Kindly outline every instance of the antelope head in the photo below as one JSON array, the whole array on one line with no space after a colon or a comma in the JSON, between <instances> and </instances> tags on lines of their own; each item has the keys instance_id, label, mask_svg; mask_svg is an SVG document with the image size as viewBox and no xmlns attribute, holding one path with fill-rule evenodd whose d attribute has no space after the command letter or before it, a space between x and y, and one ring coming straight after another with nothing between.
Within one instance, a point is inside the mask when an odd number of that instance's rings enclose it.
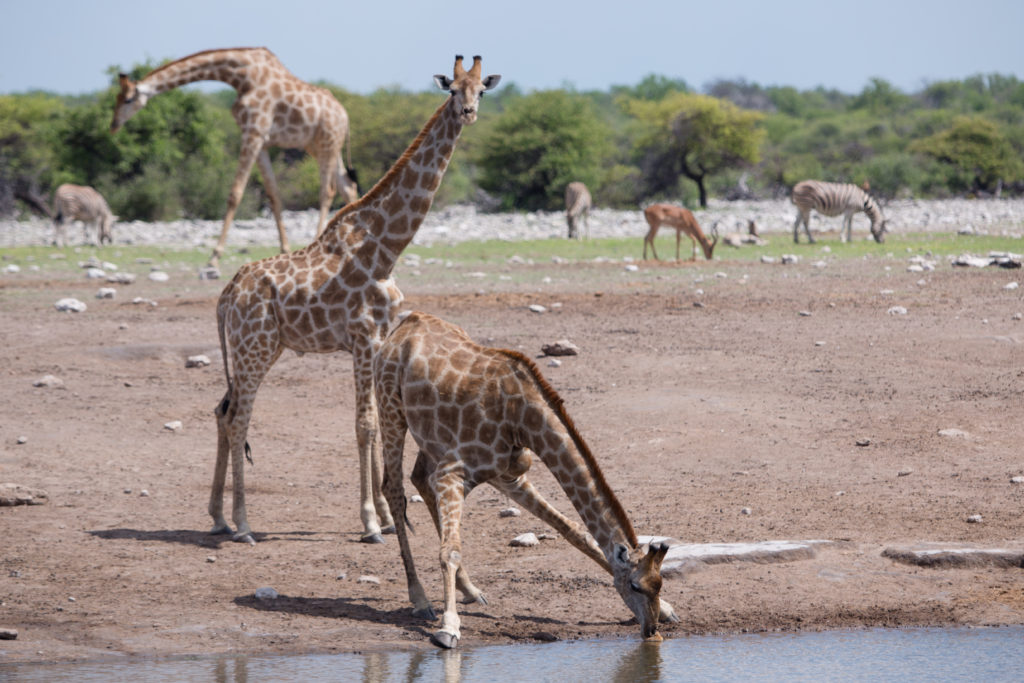
<instances>
[{"instance_id":1,"label":"antelope head","mask_svg":"<svg viewBox=\"0 0 1024 683\"><path fill-rule=\"evenodd\" d=\"M715 246L716 246L719 240L718 221L716 221L712 224L711 231L711 235L712 239L709 246L702 245L707 260L711 260Z\"/></svg>"},{"instance_id":2,"label":"antelope head","mask_svg":"<svg viewBox=\"0 0 1024 683\"><path fill-rule=\"evenodd\" d=\"M465 70L463 66L463 55L456 55L455 60L453 78L442 75L434 75L435 84L441 89L449 91L452 97L452 106L457 113L460 123L467 125L475 123L480 98L484 92L497 86L501 79L501 75L490 75L481 79L481 56L473 56L473 64L470 70Z\"/></svg>"}]
</instances>

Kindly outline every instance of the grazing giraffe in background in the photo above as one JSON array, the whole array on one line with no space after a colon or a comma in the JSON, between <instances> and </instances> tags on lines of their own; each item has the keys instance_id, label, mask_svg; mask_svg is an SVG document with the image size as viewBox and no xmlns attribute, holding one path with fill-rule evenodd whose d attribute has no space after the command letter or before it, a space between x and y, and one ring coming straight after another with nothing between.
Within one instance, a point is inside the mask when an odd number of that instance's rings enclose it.
<instances>
[{"instance_id":1,"label":"grazing giraffe in background","mask_svg":"<svg viewBox=\"0 0 1024 683\"><path fill-rule=\"evenodd\" d=\"M592 206L592 200L591 195L583 182L575 181L568 184L565 191L566 217L568 228L568 239L580 239L581 236L577 228L577 221L582 219L587 231L587 236L589 240L589 212Z\"/></svg>"},{"instance_id":2,"label":"grazing giraffe in background","mask_svg":"<svg viewBox=\"0 0 1024 683\"><path fill-rule=\"evenodd\" d=\"M382 542L379 515L385 527L393 526L388 506L380 491L380 456L376 448L377 418L372 379L372 357L396 315L403 296L390 275L400 254L412 240L431 205L464 125L476 121L480 95L499 84L500 75L481 77L481 58L477 56L470 71L464 69L461 56L455 57L454 80L442 75L434 76L437 85L451 96L439 107L401 157L365 196L340 210L316 240L303 249L243 265L222 292L217 307L219 332L229 389L217 408L218 450L209 508L214 521L213 533L231 533L223 514L223 492L229 453L232 460L234 540L253 542L246 514L243 477L247 430L259 384L286 347L299 352L329 353L342 350L352 352L356 395L356 431L360 461L362 541Z\"/></svg>"},{"instance_id":3,"label":"grazing giraffe in background","mask_svg":"<svg viewBox=\"0 0 1024 683\"><path fill-rule=\"evenodd\" d=\"M348 113L327 89L308 84L290 73L272 52L265 48L235 48L203 51L161 66L136 83L125 74L119 74L120 91L116 101L111 130L114 134L154 96L192 82L215 79L228 84L239 93L231 111L242 132L239 164L231 189L221 234L210 260L210 265L216 267L223 252L228 234L254 163L258 164L279 232L281 251L288 252L289 245L281 214L281 204L268 150L272 146L303 149L318 161L320 176L320 208L317 235L323 231L332 200L339 189L348 203L359 198L356 183L343 164L341 154L349 133Z\"/></svg>"},{"instance_id":4,"label":"grazing giraffe in background","mask_svg":"<svg viewBox=\"0 0 1024 683\"><path fill-rule=\"evenodd\" d=\"M54 209L55 245L61 247L67 244L66 225L69 221L79 220L83 222L83 238L88 241L88 228L90 224L97 224L97 244L112 243L112 226L116 217L112 214L107 203L100 193L91 187L68 184L61 184L56 191L54 201Z\"/></svg>"},{"instance_id":5,"label":"grazing giraffe in background","mask_svg":"<svg viewBox=\"0 0 1024 683\"><path fill-rule=\"evenodd\" d=\"M643 257L646 261L647 246L650 245L654 258L660 260L656 253L654 240L661 225L668 225L676 230L676 261L680 259L680 244L681 236L684 232L691 240L692 246L692 256L690 260L696 260L697 252L697 243L699 242L707 259L712 260L713 251L718 241L717 224L712 225L712 234L713 240L708 240L691 211L685 208L669 204L653 204L644 209L644 217L649 226L649 230L644 239L644 246Z\"/></svg>"},{"instance_id":6,"label":"grazing giraffe in background","mask_svg":"<svg viewBox=\"0 0 1024 683\"><path fill-rule=\"evenodd\" d=\"M440 560L444 591L444 612L440 629L430 639L437 647L454 648L461 636L455 597L455 588L473 587L463 575L460 528L463 500L479 484L490 483L563 533L567 540L612 573L614 585L639 622L643 638L657 639L659 612L673 619L672 607L660 600L660 567L669 546L660 544L645 549L640 545L627 514L608 485L596 461L564 409L562 401L530 360L519 352L481 347L458 327L428 314L413 312L396 325L379 348L373 367L384 456L384 492L394 516L414 614L433 618L433 610L417 577L405 527L406 511L402 467L406 432L410 431L420 450L413 479L432 511L441 539ZM536 454L555 477L581 517L590 537L548 504L525 477L533 459L526 449Z\"/></svg>"},{"instance_id":7,"label":"grazing giraffe in background","mask_svg":"<svg viewBox=\"0 0 1024 683\"><path fill-rule=\"evenodd\" d=\"M798 213L793 229L794 242L799 243L799 227L802 221L809 243L815 243L809 229L809 216L812 209L824 216L831 217L843 214L844 219L840 229L841 242L850 242L852 237L852 214L863 211L871 222L870 229L873 238L879 243L884 243L884 234L888 229L888 225L877 202L866 191L871 187L866 180L861 187L851 184L831 183L806 179L794 186L790 199L797 207Z\"/></svg>"}]
</instances>

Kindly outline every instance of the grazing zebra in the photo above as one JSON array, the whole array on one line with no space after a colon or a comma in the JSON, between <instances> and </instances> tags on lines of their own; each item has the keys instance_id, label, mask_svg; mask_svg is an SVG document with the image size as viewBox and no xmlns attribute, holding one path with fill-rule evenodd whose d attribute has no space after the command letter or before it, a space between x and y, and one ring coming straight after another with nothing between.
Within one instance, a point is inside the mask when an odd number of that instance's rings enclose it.
<instances>
[{"instance_id":1,"label":"grazing zebra","mask_svg":"<svg viewBox=\"0 0 1024 683\"><path fill-rule=\"evenodd\" d=\"M851 239L853 214L860 211L864 212L871 222L870 231L876 242L882 243L887 229L887 223L877 202L862 188L852 184L829 183L811 180L805 180L794 186L790 199L798 209L798 215L793 227L794 242L799 243L799 226L802 221L809 242L814 242L809 229L809 216L812 209L824 216L833 217L843 213L844 219L840 232L841 241L848 243Z\"/></svg>"},{"instance_id":2,"label":"grazing zebra","mask_svg":"<svg viewBox=\"0 0 1024 683\"><path fill-rule=\"evenodd\" d=\"M589 240L589 214L592 204L592 198L584 183L576 181L570 183L566 188L565 194L566 212L566 218L568 226L568 239L581 238L577 227L577 222L581 217L587 230L587 236Z\"/></svg>"},{"instance_id":3,"label":"grazing zebra","mask_svg":"<svg viewBox=\"0 0 1024 683\"><path fill-rule=\"evenodd\" d=\"M89 224L96 224L98 230L97 241L101 246L104 242L112 243L112 225L116 217L111 212L104 198L92 187L69 184L63 184L56 189L54 216L55 234L54 244L61 247L66 246L66 223L80 219L83 223L83 240L88 241Z\"/></svg>"}]
</instances>

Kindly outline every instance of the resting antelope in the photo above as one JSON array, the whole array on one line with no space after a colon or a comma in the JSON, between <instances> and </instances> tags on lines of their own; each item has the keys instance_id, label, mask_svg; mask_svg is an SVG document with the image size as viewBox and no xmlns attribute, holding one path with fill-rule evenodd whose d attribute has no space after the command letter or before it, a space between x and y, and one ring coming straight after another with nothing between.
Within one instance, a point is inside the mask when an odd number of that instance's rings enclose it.
<instances>
[{"instance_id":1,"label":"resting antelope","mask_svg":"<svg viewBox=\"0 0 1024 683\"><path fill-rule=\"evenodd\" d=\"M712 231L713 240L709 241L701 229L691 211L685 208L668 204L653 204L644 209L644 216L649 226L649 230L644 239L644 253L643 257L646 261L647 247L649 243L655 259L659 259L654 246L654 239L659 229L663 224L674 228L676 232L676 260L680 260L680 244L681 236L684 232L691 240L693 249L691 260L696 260L697 254L697 242L701 245L706 259L710 260L718 240L717 225L713 226Z\"/></svg>"}]
</instances>

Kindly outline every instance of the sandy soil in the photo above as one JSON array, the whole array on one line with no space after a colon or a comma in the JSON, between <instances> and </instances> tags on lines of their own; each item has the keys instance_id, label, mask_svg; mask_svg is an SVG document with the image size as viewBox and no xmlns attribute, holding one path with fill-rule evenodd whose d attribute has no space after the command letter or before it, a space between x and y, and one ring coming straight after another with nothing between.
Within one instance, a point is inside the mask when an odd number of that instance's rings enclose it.
<instances>
[{"instance_id":1,"label":"sandy soil","mask_svg":"<svg viewBox=\"0 0 1024 683\"><path fill-rule=\"evenodd\" d=\"M879 258L824 267L723 263L645 265L646 278L613 265L515 266L508 279L453 286L426 276L399 278L411 306L457 322L482 341L539 355L540 345L567 337L582 349L556 369L538 361L593 449L638 530L694 542L821 539L834 540L813 559L778 564L724 563L666 578L663 593L683 619L662 629L667 638L700 633L872 626L1024 623L1024 574L1019 568L923 569L882 558L884 548L926 541L966 542L988 547L1021 546L1024 487L1009 480L1024 473L1022 403L1024 388L1022 290L1003 290L1020 272L940 266L933 274L906 273L904 260ZM90 281L48 279L46 272L1 278L0 480L48 491L48 505L0 508L0 628L18 629L18 639L0 642L0 664L125 655L330 652L388 648L427 648L431 624L410 617L397 543L360 545L351 366L348 356L283 356L262 387L250 436L256 464L247 471L249 517L260 541L255 547L208 535L207 501L217 436L211 411L225 388L216 340L214 302L223 282L203 283L184 277L123 287L115 301L96 301ZM598 567L557 537L531 549L509 548L507 542L520 533L546 531L533 517L500 518L507 501L482 488L470 497L464 528L466 562L491 603L463 608L463 646L549 638L640 637L627 609ZM423 505L410 506L421 578L439 603L437 542ZM570 504L540 464L532 476L546 496L567 512ZM56 313L52 302L73 294L90 305L82 315ZM185 370L185 358L208 353L213 366ZM32 387L46 373L62 378L63 388ZM282 597L260 602L252 593L268 585ZM158 307L129 304L133 296L154 298ZM907 307L907 315L886 314L893 304ZM530 313L532 302L550 307L546 314ZM177 433L163 428L172 419L184 422ZM964 430L966 437L940 436L948 428ZM358 582L363 574L379 577L380 585Z\"/></svg>"}]
</instances>

